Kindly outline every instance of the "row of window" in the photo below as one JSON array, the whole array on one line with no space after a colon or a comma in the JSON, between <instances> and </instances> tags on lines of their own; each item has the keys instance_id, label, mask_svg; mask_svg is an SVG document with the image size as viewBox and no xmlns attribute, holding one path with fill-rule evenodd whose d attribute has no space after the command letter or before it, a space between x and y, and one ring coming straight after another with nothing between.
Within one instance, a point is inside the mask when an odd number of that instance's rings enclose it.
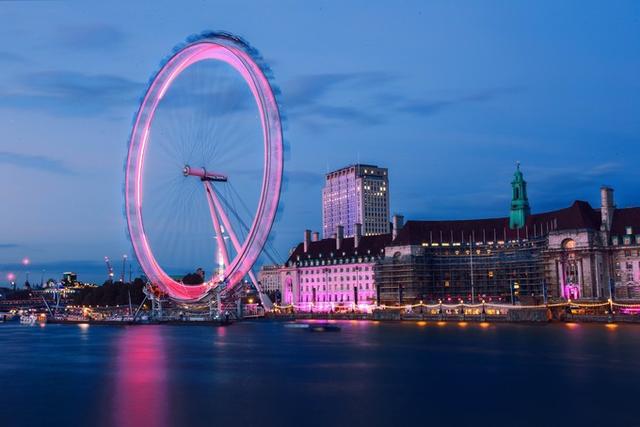
<instances>
[{"instance_id":1,"label":"row of window","mask_svg":"<svg viewBox=\"0 0 640 427\"><path fill-rule=\"evenodd\" d=\"M320 279L319 277L316 281L314 278L309 279L305 277L304 282L306 283L312 283L316 282L320 283L321 282L325 282L325 276ZM351 277L353 281L360 280L369 280L369 276L367 275L361 276L357 276L357 279L355 275ZM339 276L339 280L342 281L348 281L350 280L350 276ZM328 277L326 281L330 282L332 281L332 277ZM338 277L336 277L334 281L338 281ZM375 277L372 274L371 278Z\"/></svg>"},{"instance_id":2,"label":"row of window","mask_svg":"<svg viewBox=\"0 0 640 427\"><path fill-rule=\"evenodd\" d=\"M350 302L350 298L349 295L340 295L337 294L333 295L329 295L327 296L323 295L314 302ZM315 301L311 300L310 302L310 296L306 295L304 299L307 303ZM362 296L359 301L365 301L368 299ZM370 297L369 300L373 301L373 297Z\"/></svg>"},{"instance_id":3,"label":"row of window","mask_svg":"<svg viewBox=\"0 0 640 427\"><path fill-rule=\"evenodd\" d=\"M621 244L628 245L630 245L634 243L636 244L640 244L640 234L638 234L634 236L630 235L626 235L621 238L618 236L613 236L611 237L612 241L612 243L615 247Z\"/></svg>"},{"instance_id":4,"label":"row of window","mask_svg":"<svg viewBox=\"0 0 640 427\"><path fill-rule=\"evenodd\" d=\"M339 272L362 271L369 271L369 266L366 266L362 267L355 267L337 268L333 268L333 272L335 273ZM327 272L331 272L331 268L327 269L303 270L302 274L305 275L314 274L318 274Z\"/></svg>"},{"instance_id":5,"label":"row of window","mask_svg":"<svg viewBox=\"0 0 640 427\"><path fill-rule=\"evenodd\" d=\"M314 266L327 265L346 264L369 262L377 260L377 258L368 256L359 258L342 259L316 260L310 260L312 259L301 261L298 255L296 265L299 266ZM290 261L289 265L291 268L294 264ZM329 255L333 258L333 252ZM381 253L383 253L384 249L381 249ZM318 255L322 258L322 253ZM368 254L370 251L367 251ZM343 252L343 256L345 255Z\"/></svg>"},{"instance_id":6,"label":"row of window","mask_svg":"<svg viewBox=\"0 0 640 427\"><path fill-rule=\"evenodd\" d=\"M332 291L347 291L351 290L355 291L356 286L350 287L350 285L346 285L342 284L338 285L328 285L328 287L325 285L322 286L322 291L326 292L327 290ZM314 288L307 285L300 288L302 292L311 292ZM371 284L367 283L359 289L369 290ZM371 285L371 289L375 289L373 285ZM318 292L321 289L315 288Z\"/></svg>"},{"instance_id":7,"label":"row of window","mask_svg":"<svg viewBox=\"0 0 640 427\"><path fill-rule=\"evenodd\" d=\"M626 270L633 270L633 262L629 261L628 260L625 264ZM621 268L621 264L620 262L616 262L615 266L616 270L620 270ZM640 262L638 262L638 267L640 270Z\"/></svg>"}]
</instances>

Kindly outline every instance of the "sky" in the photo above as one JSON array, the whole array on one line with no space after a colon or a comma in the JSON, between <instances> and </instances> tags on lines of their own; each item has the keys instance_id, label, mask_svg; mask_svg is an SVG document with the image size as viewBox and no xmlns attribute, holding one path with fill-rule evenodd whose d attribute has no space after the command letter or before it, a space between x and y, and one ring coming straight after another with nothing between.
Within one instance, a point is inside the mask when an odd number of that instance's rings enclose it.
<instances>
[{"instance_id":1,"label":"sky","mask_svg":"<svg viewBox=\"0 0 640 427\"><path fill-rule=\"evenodd\" d=\"M533 212L562 208L579 198L597 206L602 183L615 187L617 206L640 206L640 119L640 4L636 1L538 1L534 2L368 1L236 1L150 2L0 1L0 164L0 286L6 284L7 271L16 271L20 283L28 269L37 283L41 275L59 278L61 271L76 270L84 280L101 282L106 277L103 256L118 260L124 254L132 255L123 213L123 167L133 117L148 80L174 46L192 34L211 29L239 34L257 48L270 66L281 93L281 109L286 119L284 137L291 150L285 161L286 187L282 194L282 211L272 231L274 247L283 259L307 229L321 230L321 189L325 172L359 161L389 168L391 209L409 219L445 219L503 216L508 213L511 180L516 161L521 161ZM19 264L25 256L32 261L27 269Z\"/></svg>"}]
</instances>

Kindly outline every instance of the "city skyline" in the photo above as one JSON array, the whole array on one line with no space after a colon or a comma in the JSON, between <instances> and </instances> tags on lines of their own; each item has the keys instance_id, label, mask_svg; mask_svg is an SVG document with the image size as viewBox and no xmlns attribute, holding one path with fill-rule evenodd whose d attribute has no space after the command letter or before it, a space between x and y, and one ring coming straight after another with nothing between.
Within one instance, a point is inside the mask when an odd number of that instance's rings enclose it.
<instances>
[{"instance_id":1,"label":"city skyline","mask_svg":"<svg viewBox=\"0 0 640 427\"><path fill-rule=\"evenodd\" d=\"M32 282L41 272L72 269L96 275L89 280L106 277L103 256L117 260L124 252L131 256L122 209L122 169L132 116L145 83L157 67L157 62L190 33L212 27L231 30L244 36L263 53L282 92L282 110L287 119L284 136L292 150L284 163L288 184L282 195L283 211L273 229L274 244L283 256L299 239L304 228L321 229L320 196L325 172L360 161L388 167L392 183L391 213L403 213L407 219L431 219L503 216L509 209L510 192L505 184L517 160L521 160L529 181L529 196L533 213L567 206L576 198L597 205L599 185L614 185L619 206L639 206L634 158L640 149L637 143L640 90L634 77L640 74L638 8L634 3L619 3L603 11L596 3L580 3L580 8L564 5L511 5L509 9L471 7L463 13L443 3L409 3L402 10L373 6L371 12L357 4L320 3L317 8L256 5L240 20L242 5L224 4L212 10L194 3L179 11L132 4L126 14L98 6L41 3L3 2L1 35L10 41L0 52L2 146L0 158L3 200L7 201L0 215L0 281L4 282L6 270L24 270L20 261L27 255L32 261ZM283 25L269 25L260 18L264 15L281 18ZM354 19L361 23L359 32L346 27ZM334 22L331 33L322 29L329 20ZM605 24L609 31L588 32ZM24 30L27 20L35 30Z\"/></svg>"}]
</instances>

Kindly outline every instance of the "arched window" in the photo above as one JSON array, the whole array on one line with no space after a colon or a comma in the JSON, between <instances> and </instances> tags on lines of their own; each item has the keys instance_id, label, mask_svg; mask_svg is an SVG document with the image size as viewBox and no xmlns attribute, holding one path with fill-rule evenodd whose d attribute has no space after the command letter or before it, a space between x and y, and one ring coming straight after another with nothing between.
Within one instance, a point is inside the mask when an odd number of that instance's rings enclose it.
<instances>
[{"instance_id":1,"label":"arched window","mask_svg":"<svg viewBox=\"0 0 640 427\"><path fill-rule=\"evenodd\" d=\"M575 250L576 244L575 240L571 239L565 239L562 243L562 249L569 250L573 250L574 248Z\"/></svg>"}]
</instances>

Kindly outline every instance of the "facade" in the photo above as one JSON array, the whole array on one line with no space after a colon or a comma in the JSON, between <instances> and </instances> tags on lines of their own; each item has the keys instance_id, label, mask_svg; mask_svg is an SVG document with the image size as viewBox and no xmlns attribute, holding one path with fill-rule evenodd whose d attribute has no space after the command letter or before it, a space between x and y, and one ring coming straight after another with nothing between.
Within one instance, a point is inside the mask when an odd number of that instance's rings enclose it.
<instances>
[{"instance_id":1,"label":"facade","mask_svg":"<svg viewBox=\"0 0 640 427\"><path fill-rule=\"evenodd\" d=\"M282 305L293 305L302 310L335 311L357 309L363 311L371 310L377 301L374 266L384 257L384 248L391 240L391 234L362 236L358 225L355 236L345 239L340 228L337 237L312 241L309 231L305 232L305 240L294 249L286 263L280 270L280 278L282 289Z\"/></svg>"},{"instance_id":2,"label":"facade","mask_svg":"<svg viewBox=\"0 0 640 427\"><path fill-rule=\"evenodd\" d=\"M389 191L388 170L374 165L355 164L326 174L325 184L322 194L323 238L327 239L335 234L338 226L343 226L345 237L351 237L355 235L355 224L361 224L363 236L383 234L389 233Z\"/></svg>"},{"instance_id":3,"label":"facade","mask_svg":"<svg viewBox=\"0 0 640 427\"><path fill-rule=\"evenodd\" d=\"M376 275L380 304L407 304L421 301L466 302L490 301L535 304L550 299L580 299L595 300L640 298L640 208L615 208L612 188L601 188L601 207L596 209L583 201L576 201L568 208L531 215L526 192L526 183L518 166L512 185L512 199L509 217L500 218L448 221L408 221L385 250L385 257L376 266Z\"/></svg>"},{"instance_id":4,"label":"facade","mask_svg":"<svg viewBox=\"0 0 640 427\"><path fill-rule=\"evenodd\" d=\"M263 265L258 273L258 277L257 278L261 285L263 291L269 294L273 293L281 290L281 283L279 271L280 266L276 265Z\"/></svg>"},{"instance_id":5,"label":"facade","mask_svg":"<svg viewBox=\"0 0 640 427\"><path fill-rule=\"evenodd\" d=\"M391 233L365 235L363 224L353 223L354 237L345 237L346 225L338 224L332 237L319 240L319 233L306 230L303 242L297 245L284 265L269 273L274 286L279 283L283 305L293 304L300 310L338 310L349 309L370 310L377 304L392 305L443 302L538 304L553 300L640 300L640 208L616 208L613 189L602 186L600 207L594 208L586 201L576 201L567 208L532 214L528 199L526 182L518 164L512 183L512 199L508 216L498 218L436 221L408 221L405 225L401 216L394 216ZM356 176L355 170L345 172L341 177ZM323 198L333 194L326 186Z\"/></svg>"}]
</instances>

